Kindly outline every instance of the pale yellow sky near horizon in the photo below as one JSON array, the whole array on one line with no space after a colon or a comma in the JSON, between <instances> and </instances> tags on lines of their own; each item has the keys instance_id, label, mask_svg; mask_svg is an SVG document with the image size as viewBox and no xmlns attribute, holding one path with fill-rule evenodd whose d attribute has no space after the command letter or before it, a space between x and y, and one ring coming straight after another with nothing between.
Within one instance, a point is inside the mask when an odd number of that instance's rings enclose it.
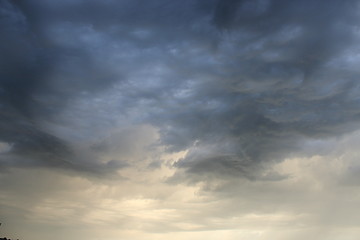
<instances>
[{"instance_id":1,"label":"pale yellow sky near horizon","mask_svg":"<svg viewBox=\"0 0 360 240\"><path fill-rule=\"evenodd\" d=\"M163 154L161 168L148 168L144 161L119 170L119 175L106 179L100 179L95 176L82 176L70 171L42 168L18 169L14 168L1 173L1 190L0 201L2 212L1 221L5 222L1 228L1 234L8 237L29 240L49 239L58 240L66 238L71 240L80 239L96 240L100 239L159 240L171 238L175 240L216 239L234 240L241 239L265 239L296 240L310 237L322 240L357 239L360 235L358 207L360 200L359 187L356 182L359 177L354 173L348 172L360 167L355 161L359 154L356 144L360 138L360 133L354 133L342 138L332 139L326 142L332 150L327 155L298 158L289 158L272 166L272 170L288 177L277 181L252 181L245 179L210 179L206 182L173 184L166 181L176 172L171 164L186 155L186 151L175 154Z\"/></svg>"}]
</instances>

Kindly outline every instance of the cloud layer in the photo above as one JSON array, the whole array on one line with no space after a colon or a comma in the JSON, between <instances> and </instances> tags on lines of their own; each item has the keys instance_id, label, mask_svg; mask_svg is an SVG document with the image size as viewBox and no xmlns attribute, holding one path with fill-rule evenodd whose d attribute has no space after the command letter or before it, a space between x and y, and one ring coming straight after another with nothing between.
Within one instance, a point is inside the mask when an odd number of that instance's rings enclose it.
<instances>
[{"instance_id":1,"label":"cloud layer","mask_svg":"<svg viewBox=\"0 0 360 240\"><path fill-rule=\"evenodd\" d=\"M277 239L300 239L323 231L334 225L334 233L321 235L326 237L339 236L346 227L354 229L348 237L356 236L357 216L345 217L359 201L353 190L358 184L357 149L350 143L357 140L360 118L359 49L359 3L354 0L337 1L283 0L202 0L166 1L114 0L18 1L2 0L0 6L0 175L4 181L0 188L4 195L0 199L1 212L10 219L26 215L23 225L33 222L37 226L58 218L71 222L72 217L79 216L78 228L103 224L111 237L118 236L115 227L119 225L129 239L151 239L128 229L154 234L152 239L162 239L164 232L177 232L177 239L188 239L188 231L229 231L229 239L247 238L262 239L259 229L252 227L256 223L275 222L266 233ZM339 219L328 223L326 211L337 201L349 206L339 210ZM354 197L350 204L339 196L343 193ZM317 199L331 199L328 204L313 204ZM282 235L277 232L282 226L290 230ZM235 231L237 225L247 226L243 232ZM306 226L307 231L297 234L298 227ZM78 194L79 189L85 189L84 196ZM28 203L17 199L30 198ZM315 230L309 227L309 222L316 226ZM29 182L33 188L23 187Z\"/></svg>"},{"instance_id":2,"label":"cloud layer","mask_svg":"<svg viewBox=\"0 0 360 240\"><path fill-rule=\"evenodd\" d=\"M1 140L12 147L10 153L17 159L26 157L37 163L56 166L79 162L74 155L71 137L54 134L56 126L71 129L77 120L84 126L96 125L92 139L101 138L101 132L127 124L151 124L159 130L161 143L171 151L190 149L190 154L176 166L188 168L192 172L221 169L248 171L257 164L268 161L279 161L288 154L301 149L303 141L309 138L319 139L343 134L357 128L359 117L358 106L357 59L357 1L332 2L294 1L248 1L225 0L221 1L184 1L175 4L162 1L143 3L139 1L99 2L66 1L62 3L22 1L2 2L2 95ZM81 102L92 103L80 110L70 105ZM67 110L66 123L57 121ZM87 130L78 134L92 135Z\"/></svg>"}]
</instances>

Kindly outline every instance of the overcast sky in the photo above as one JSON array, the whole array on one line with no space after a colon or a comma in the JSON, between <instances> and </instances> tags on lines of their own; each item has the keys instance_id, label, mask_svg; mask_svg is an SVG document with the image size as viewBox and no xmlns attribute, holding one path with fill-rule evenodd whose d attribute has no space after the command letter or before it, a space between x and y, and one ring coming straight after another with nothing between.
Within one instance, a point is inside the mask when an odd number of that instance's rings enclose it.
<instances>
[{"instance_id":1,"label":"overcast sky","mask_svg":"<svg viewBox=\"0 0 360 240\"><path fill-rule=\"evenodd\" d=\"M0 236L30 240L80 240L169 240L270 240L301 240L306 239L329 240L358 240L360 236L360 83L360 4L355 0L48 0L0 0L0 223Z\"/></svg>"}]
</instances>

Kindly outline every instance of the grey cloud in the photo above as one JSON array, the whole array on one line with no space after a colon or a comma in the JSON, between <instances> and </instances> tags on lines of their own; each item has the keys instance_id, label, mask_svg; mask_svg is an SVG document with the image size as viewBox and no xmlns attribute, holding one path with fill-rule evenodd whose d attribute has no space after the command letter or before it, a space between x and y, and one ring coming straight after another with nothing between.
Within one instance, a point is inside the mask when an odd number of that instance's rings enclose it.
<instances>
[{"instance_id":1,"label":"grey cloud","mask_svg":"<svg viewBox=\"0 0 360 240\"><path fill-rule=\"evenodd\" d=\"M188 95L173 99L175 103L168 101L170 107L155 118L154 122L161 130L164 144L168 144L171 150L190 148L190 154L174 166L187 169L186 173L196 179L206 178L214 172L222 177L233 175L234 170L240 176L252 178L244 169L252 170L256 166L261 167L264 162L278 162L291 153L302 154L303 144L309 139L319 139L342 135L358 128L359 124L358 98L350 95L351 91L358 88L356 68L345 70L334 62L347 51L351 51L357 38L354 30L357 6L355 1L342 2L278 1L234 1L219 1L213 19L215 26L222 30L226 29L217 44L215 53L211 53L198 47L197 56L188 55L180 65L179 74L195 83L191 88L180 86ZM201 66L198 60L215 59L206 66ZM208 146L195 157L192 153L199 151L196 146ZM235 160L229 162L227 156L231 155Z\"/></svg>"},{"instance_id":2,"label":"grey cloud","mask_svg":"<svg viewBox=\"0 0 360 240\"><path fill-rule=\"evenodd\" d=\"M76 161L72 155L73 150L70 144L48 132L40 125L42 121L53 121L54 116L66 106L69 99L78 96L79 92L96 92L105 88L122 77L118 75L114 78L111 71L96 63L91 58L85 48L80 45L72 46L65 46L52 41L51 37L46 35L48 30L46 24L47 18L43 19L38 14L36 6L31 2L18 1L14 2L2 1L1 10L1 63L0 97L1 101L0 132L0 140L13 145L11 149L11 158L18 159L10 164L15 166L28 165L41 165L74 168L71 162ZM2 155L2 159L9 158Z\"/></svg>"},{"instance_id":3,"label":"grey cloud","mask_svg":"<svg viewBox=\"0 0 360 240\"><path fill-rule=\"evenodd\" d=\"M236 0L225 0L223 1L218 1L215 11L213 19L214 23L217 27L221 29L225 28L226 29L230 28L236 17L237 12L237 8L238 8L241 2L242 1Z\"/></svg>"},{"instance_id":4,"label":"grey cloud","mask_svg":"<svg viewBox=\"0 0 360 240\"><path fill-rule=\"evenodd\" d=\"M161 145L167 146L169 151L189 150L188 156L177 163L176 167L199 179L209 173L221 178L227 175L259 179L265 176L258 171L268 163L280 161L290 154L301 154L308 139L321 139L344 134L357 128L359 120L357 71L355 67L344 67L358 38L355 32L358 19L356 1L312 1L258 0L184 1L172 2L159 0L155 1L3 1L1 42L3 50L1 80L1 108L10 114L1 114L1 141L14 144L13 154L24 156L30 152L35 156L45 156L43 162L56 155L80 168L106 168L95 159L103 151L111 151L111 143L105 142L96 149L83 150L96 156L87 158L73 153L77 151L68 132L59 133L58 129L76 129L71 124L85 128L76 130L94 140L101 129L114 127L103 119L108 117L110 122L125 116L135 124L151 124L159 129ZM82 110L70 105L74 99L90 102ZM43 122L51 122L53 126L64 124L64 128L44 127ZM105 103L99 107L90 106L96 99ZM21 134L15 135L15 129L20 129ZM119 166L110 161L109 166Z\"/></svg>"}]
</instances>

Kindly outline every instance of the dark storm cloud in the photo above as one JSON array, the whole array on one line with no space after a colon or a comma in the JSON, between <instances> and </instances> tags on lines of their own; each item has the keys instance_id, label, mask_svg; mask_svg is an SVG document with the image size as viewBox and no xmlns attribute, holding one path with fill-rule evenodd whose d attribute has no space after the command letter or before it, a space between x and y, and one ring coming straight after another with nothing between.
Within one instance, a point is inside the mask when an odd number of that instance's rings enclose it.
<instances>
[{"instance_id":1,"label":"dark storm cloud","mask_svg":"<svg viewBox=\"0 0 360 240\"><path fill-rule=\"evenodd\" d=\"M60 3L53 1L1 1L1 52L1 97L2 107L0 140L4 143L12 146L11 153L17 155L16 159L33 159L37 164L52 165L64 165L75 169L79 160L74 156L72 144L59 138L42 126L44 122L58 123L57 116L73 98L78 98L83 95L91 99L91 95L105 89L140 68L154 56L136 55L136 60L130 60L125 57L115 62L110 59L118 52L125 55L130 51L137 52L144 48L158 47L164 42L170 42L173 46L192 20L198 18L195 10L199 8L191 1L170 4L164 1L148 3L140 1L105 2L91 1L67 1ZM89 164L96 160L87 159ZM83 119L86 127L88 119ZM95 112L90 118L97 117ZM69 118L76 118L76 113ZM130 103L124 109L134 104ZM130 50L123 49L130 46Z\"/></svg>"},{"instance_id":2,"label":"dark storm cloud","mask_svg":"<svg viewBox=\"0 0 360 240\"><path fill-rule=\"evenodd\" d=\"M0 140L12 146L11 151L11 164L4 160L1 165L19 166L24 165L36 165L72 167L71 160L72 150L68 143L53 135L43 130L39 120L50 119L65 105L69 98L77 95L79 91L98 91L113 81L111 73L105 73L101 66L97 67L80 45L72 48L52 43L42 26L46 21L33 10L30 2L16 1L1 1L1 31L0 35L1 49L1 61L0 97L1 101L0 128ZM54 74L62 76L56 80L63 81L54 85L51 78ZM9 156L2 156L2 159L9 159Z\"/></svg>"},{"instance_id":3,"label":"dark storm cloud","mask_svg":"<svg viewBox=\"0 0 360 240\"><path fill-rule=\"evenodd\" d=\"M171 151L190 149L187 156L175 165L191 175L205 176L208 172L218 177L228 175L256 179L257 170L266 163L279 161L291 153L300 154L304 140L326 138L352 131L358 127L359 118L358 103L359 85L357 81L359 73L349 62L357 56L350 55L355 51L358 3L354 1L292 1L278 0L164 1L82 1L73 1L3 1L1 8L1 91L0 140L13 146L11 153L19 159L30 155L39 164L48 164L50 158L58 165L62 162L79 169L88 164L93 168L111 168L99 164L95 158L77 160L73 145L42 125L50 121L54 126L65 123L58 119L64 109L73 109L68 104L74 98L90 103L105 102L100 106L84 105L86 109L74 108L66 123L78 121L79 126L96 126L86 131L91 138L104 127L112 128L104 123L103 119L131 115L134 124L151 124L159 129L161 143ZM113 88L112 97L100 93Z\"/></svg>"},{"instance_id":4,"label":"dark storm cloud","mask_svg":"<svg viewBox=\"0 0 360 240\"><path fill-rule=\"evenodd\" d=\"M1 43L1 78L0 87L1 91L0 96L1 101L0 128L0 140L14 145L13 151L25 153L34 152L45 154L64 154L65 144L55 137L45 133L38 129L32 122L30 109L34 102L31 95L43 84L43 74L49 66L46 61L39 47L34 44L34 36L28 31L25 17L16 8L6 1L1 1L1 35L0 39Z\"/></svg>"},{"instance_id":5,"label":"dark storm cloud","mask_svg":"<svg viewBox=\"0 0 360 240\"><path fill-rule=\"evenodd\" d=\"M160 127L163 131L163 141L176 150L190 148L189 155L175 166L186 170L187 178L202 179L197 175L202 175L205 179L212 174L230 176L237 172L239 176L256 179L256 169L268 161L277 162L292 153L301 154L302 146L307 139L319 139L342 135L359 127L358 95L358 81L359 74L355 67L343 67L350 55L356 40L357 14L358 6L356 1L316 1L218 1L211 21L222 33L215 50L215 54L219 61L204 68L195 68L198 62L190 60L182 66L182 71L187 71L186 77L196 79L193 87L188 89L192 94L181 100L186 107L176 104L164 120L166 127Z\"/></svg>"}]
</instances>

